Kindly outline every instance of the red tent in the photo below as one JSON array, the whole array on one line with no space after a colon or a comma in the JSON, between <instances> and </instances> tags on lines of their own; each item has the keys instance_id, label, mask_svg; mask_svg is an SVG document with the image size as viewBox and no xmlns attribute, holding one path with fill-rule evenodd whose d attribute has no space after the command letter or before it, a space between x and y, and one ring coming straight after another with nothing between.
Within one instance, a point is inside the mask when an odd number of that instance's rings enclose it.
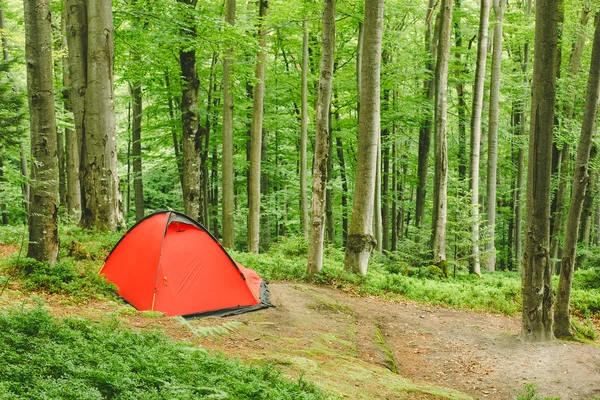
<instances>
[{"instance_id":1,"label":"red tent","mask_svg":"<svg viewBox=\"0 0 600 400\"><path fill-rule=\"evenodd\" d=\"M219 242L200 224L184 214L171 211L159 211L141 220L124 235L111 252L100 272L118 287L117 293L137 309L159 311L171 316L178 315L227 315L241 313L271 306L267 284L253 270L247 269L233 261Z\"/></svg>"}]
</instances>

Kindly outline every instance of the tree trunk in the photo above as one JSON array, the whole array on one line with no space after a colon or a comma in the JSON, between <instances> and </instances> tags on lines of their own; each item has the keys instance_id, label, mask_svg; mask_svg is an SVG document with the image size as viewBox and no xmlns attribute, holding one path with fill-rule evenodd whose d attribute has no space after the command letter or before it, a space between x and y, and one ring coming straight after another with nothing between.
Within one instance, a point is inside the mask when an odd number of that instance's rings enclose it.
<instances>
[{"instance_id":1,"label":"tree trunk","mask_svg":"<svg viewBox=\"0 0 600 400\"><path fill-rule=\"evenodd\" d=\"M31 200L31 192L30 177L28 169L28 163L26 146L25 141L22 141L20 151L20 164L21 174L23 179L23 183L22 187L24 207L26 211L27 217L29 220Z\"/></svg>"},{"instance_id":2,"label":"tree trunk","mask_svg":"<svg viewBox=\"0 0 600 400\"><path fill-rule=\"evenodd\" d=\"M172 93L171 92L170 80L168 71L165 71L165 88L167 92L168 98L169 117L172 124L172 138L175 157L180 184L183 191L183 171L182 160L180 154L180 144L178 138L178 132L176 128L175 121L175 110Z\"/></svg>"},{"instance_id":3,"label":"tree trunk","mask_svg":"<svg viewBox=\"0 0 600 400\"><path fill-rule=\"evenodd\" d=\"M439 266L447 276L446 251L447 200L448 165L446 135L448 64L449 64L453 0L441 0L441 20L439 32L439 38L435 76L434 141L435 169L433 195L432 243L433 259L434 264Z\"/></svg>"},{"instance_id":4,"label":"tree trunk","mask_svg":"<svg viewBox=\"0 0 600 400\"><path fill-rule=\"evenodd\" d=\"M181 106L182 132L183 198L185 213L192 218L204 224L203 210L200 206L203 202L202 196L201 171L201 158L202 136L200 130L198 108L198 98L199 82L196 61L196 53L193 48L179 51L182 82L182 102ZM182 35L186 35L192 38L196 37L196 28L192 16L187 16L185 29L182 27ZM186 4L192 8L196 7L196 0L177 0L181 3Z\"/></svg>"},{"instance_id":5,"label":"tree trunk","mask_svg":"<svg viewBox=\"0 0 600 400\"><path fill-rule=\"evenodd\" d=\"M269 250L270 244L270 227L269 208L268 206L270 202L264 201L262 202L261 217L260 242L260 251L265 252ZM269 174L267 173L265 168L261 168L261 173L260 186L261 196L268 200L269 196L270 186ZM262 128L261 153L261 161L266 164L268 164L268 137L266 129Z\"/></svg>"},{"instance_id":6,"label":"tree trunk","mask_svg":"<svg viewBox=\"0 0 600 400\"><path fill-rule=\"evenodd\" d=\"M249 209L248 232L248 251L252 253L258 253L259 249L260 233L260 180L261 158L261 149L263 108L265 84L265 72L267 35L266 20L268 9L268 0L259 0L259 24L257 35L259 42L260 48L257 53L257 58L255 70L255 75L257 82L253 89L253 109L251 131L250 165L249 184Z\"/></svg>"},{"instance_id":7,"label":"tree trunk","mask_svg":"<svg viewBox=\"0 0 600 400\"><path fill-rule=\"evenodd\" d=\"M515 191L515 244L515 258L517 263L516 270L521 270L522 256L522 221L523 203L522 199L523 183L525 151L522 144L518 147L517 164L517 175ZM527 100L529 97L529 80L528 76L529 60L529 42L525 42L523 49L523 57L521 65L524 92L522 98L519 129L519 135L525 138L527 123L526 108ZM532 0L528 0L526 7L526 15L528 18L531 16Z\"/></svg>"},{"instance_id":8,"label":"tree trunk","mask_svg":"<svg viewBox=\"0 0 600 400\"><path fill-rule=\"evenodd\" d=\"M78 223L79 221L81 209L81 196L79 172L80 162L80 157L78 141L76 133L72 128L65 128L66 182L66 203L67 213L73 222ZM70 60L66 53L62 58L63 66L63 96L65 109L69 115L73 110L71 99L72 85L70 67ZM64 30L63 43L63 49L68 50L67 34L68 32L68 17L65 9L62 18L62 26Z\"/></svg>"},{"instance_id":9,"label":"tree trunk","mask_svg":"<svg viewBox=\"0 0 600 400\"><path fill-rule=\"evenodd\" d=\"M498 154L498 134L499 106L501 71L502 49L502 37L504 12L506 5L506 0L492 0L495 17L491 77L490 96L488 146L487 183L487 221L490 236L487 245L488 256L486 266L488 271L495 271L496 266L495 230L496 210L496 197Z\"/></svg>"},{"instance_id":10,"label":"tree trunk","mask_svg":"<svg viewBox=\"0 0 600 400\"><path fill-rule=\"evenodd\" d=\"M429 154L431 135L431 112L428 110L420 128L419 135L418 164L418 180L416 204L415 217L415 227L420 228L423 223L426 195ZM429 0L427 12L425 16L425 23L426 27L425 36L425 50L427 54L426 70L428 74L424 81L423 87L427 102L429 105L434 97L434 87L433 76L435 52L432 22L435 5L437 4L435 0ZM420 233L417 238L421 238Z\"/></svg>"},{"instance_id":11,"label":"tree trunk","mask_svg":"<svg viewBox=\"0 0 600 400\"><path fill-rule=\"evenodd\" d=\"M89 0L87 4L87 79L87 86L85 91L84 132L82 138L81 179L82 201L82 211L81 224L85 229L115 230L123 224L120 207L117 167L116 133L113 86L113 24L111 3L100 0Z\"/></svg>"},{"instance_id":12,"label":"tree trunk","mask_svg":"<svg viewBox=\"0 0 600 400\"><path fill-rule=\"evenodd\" d=\"M326 186L326 202L325 206L326 224L326 239L329 244L335 244L335 232L334 228L333 207L333 195L331 186ZM330 109L329 115L328 132L329 154L327 158L327 182L331 181L333 177L332 174L333 170L332 165L332 115ZM334 67L334 74L335 72L335 65Z\"/></svg>"},{"instance_id":13,"label":"tree trunk","mask_svg":"<svg viewBox=\"0 0 600 400\"><path fill-rule=\"evenodd\" d=\"M66 35L68 47L68 57L70 85L69 99L73 113L75 129L75 133L71 140L67 136L67 153L73 155L68 162L68 169L73 180L79 179L78 188L70 187L69 191L70 195L76 196L79 192L79 199L73 198L71 209L75 209L76 219L81 220L83 193L83 177L81 172L82 164L83 138L85 134L84 114L85 108L85 95L87 87L87 56L88 38L87 15L87 2L83 0L65 0L65 12L67 24L67 31Z\"/></svg>"},{"instance_id":14,"label":"tree trunk","mask_svg":"<svg viewBox=\"0 0 600 400\"><path fill-rule=\"evenodd\" d=\"M345 246L347 238L348 228L348 206L347 202L348 190L348 185L346 173L346 168L343 147L342 139L338 136L336 138L336 150L339 163L340 167L340 175L342 183L341 203L342 211L342 239L343 237L342 245Z\"/></svg>"},{"instance_id":15,"label":"tree trunk","mask_svg":"<svg viewBox=\"0 0 600 400\"><path fill-rule=\"evenodd\" d=\"M132 104L132 143L133 173L134 189L135 205L136 221L140 221L144 217L145 211L143 192L142 167L141 135L142 125L142 91L140 82L135 82L131 88Z\"/></svg>"},{"instance_id":16,"label":"tree trunk","mask_svg":"<svg viewBox=\"0 0 600 400\"><path fill-rule=\"evenodd\" d=\"M358 134L357 170L362 172L355 177L355 186L348 238L345 251L344 268L349 271L366 275L369 257L374 246L373 227L373 218L377 157L380 140L380 74L383 12L384 4L383 0L365 0L365 7L363 49L361 68L359 125Z\"/></svg>"},{"instance_id":17,"label":"tree trunk","mask_svg":"<svg viewBox=\"0 0 600 400\"><path fill-rule=\"evenodd\" d=\"M300 149L300 200L301 226L302 232L306 240L308 240L309 234L309 230L308 226L309 222L307 184L307 153L308 131L308 83L309 61L308 42L309 38L308 23L306 19L303 22L303 39L302 62L301 103L301 126Z\"/></svg>"},{"instance_id":18,"label":"tree trunk","mask_svg":"<svg viewBox=\"0 0 600 400\"><path fill-rule=\"evenodd\" d=\"M28 220L29 230L29 242L27 256L44 262L55 263L57 259L59 246L58 227L58 178L56 121L54 107L52 57L51 14L48 0L24 0L25 52L27 69L28 99L30 115L31 148L32 160L31 183L32 201Z\"/></svg>"},{"instance_id":19,"label":"tree trunk","mask_svg":"<svg viewBox=\"0 0 600 400\"><path fill-rule=\"evenodd\" d=\"M560 158L561 158L561 164L559 168L559 185L555 197L556 209L551 235L551 244L550 249L553 266L553 270L558 274L560 273L560 262L556 261L559 256L560 238L564 229L564 221L566 213L565 207L567 192L567 183L569 174L570 156L570 147L567 141L562 146ZM575 79L579 72L582 60L583 52L586 40L586 34L585 29L581 29L579 36L573 46L570 58L569 69L569 78ZM564 117L568 120L572 120L574 112L575 92L571 92L568 105L564 108ZM580 23L582 28L586 26L589 18L590 9L589 4L585 4L582 13Z\"/></svg>"},{"instance_id":20,"label":"tree trunk","mask_svg":"<svg viewBox=\"0 0 600 400\"><path fill-rule=\"evenodd\" d=\"M322 269L325 220L324 210L325 206L325 192L327 181L327 174L326 169L330 147L328 131L329 116L333 75L335 39L336 0L323 0L321 62L316 111L315 140L313 162L313 180L312 187L309 238L307 258L307 274L311 280Z\"/></svg>"},{"instance_id":21,"label":"tree trunk","mask_svg":"<svg viewBox=\"0 0 600 400\"><path fill-rule=\"evenodd\" d=\"M472 224L471 236L472 238L472 257L470 261L470 271L477 275L481 275L480 266L479 241L479 168L481 137L481 121L485 83L489 17L491 4L489 0L481 0L479 26L477 59L473 92L472 112L470 126L471 130L470 167L471 210Z\"/></svg>"},{"instance_id":22,"label":"tree trunk","mask_svg":"<svg viewBox=\"0 0 600 400\"><path fill-rule=\"evenodd\" d=\"M554 333L557 337L572 336L569 312L569 303L573 277L580 218L586 192L586 187L589 177L589 159L593 136L597 129L598 111L598 103L600 99L600 14L597 14L593 48L589 74L585 109L580 138L577 151L577 159L572 183L573 187L572 191L565 235L565 241L556 301Z\"/></svg>"},{"instance_id":23,"label":"tree trunk","mask_svg":"<svg viewBox=\"0 0 600 400\"><path fill-rule=\"evenodd\" d=\"M528 179L526 205L527 212L526 219L522 280L522 295L523 299L522 318L522 337L527 341L544 341L553 339L552 325L553 321L552 310L553 297L549 248L549 234L551 167L552 141L554 123L554 110L556 94L556 77L554 69L557 53L558 23L557 18L560 0L538 0L535 5L536 14L534 51L536 55L534 61L528 167Z\"/></svg>"},{"instance_id":24,"label":"tree trunk","mask_svg":"<svg viewBox=\"0 0 600 400\"><path fill-rule=\"evenodd\" d=\"M234 99L232 85L233 49L228 49L223 62L223 113L222 136L222 216L223 246L227 248L234 248L234 183L233 150L233 127ZM236 0L227 0L225 3L225 21L232 26L235 24L235 16Z\"/></svg>"},{"instance_id":25,"label":"tree trunk","mask_svg":"<svg viewBox=\"0 0 600 400\"><path fill-rule=\"evenodd\" d=\"M466 147L466 114L467 106L465 98L465 85L463 79L460 77L456 87L458 102L457 110L458 118L458 177L461 182L465 181L467 174L468 163ZM458 66L456 73L460 76L466 73L466 66L462 59L462 37L461 22L458 17L454 23L455 45L457 49L456 55L456 59ZM461 6L461 0L456 0L456 10L459 11ZM464 186L460 186L462 191ZM454 13L456 14L460 15L460 13Z\"/></svg>"},{"instance_id":26,"label":"tree trunk","mask_svg":"<svg viewBox=\"0 0 600 400\"><path fill-rule=\"evenodd\" d=\"M383 166L382 177L383 180L382 185L382 206L381 210L382 224L382 250L388 251L390 249L389 236L389 222L390 206L389 202L390 194L390 187L389 183L390 179L390 147L389 128L382 129L381 140L383 145L381 150ZM383 94L386 110L390 110L389 103L389 92L387 91Z\"/></svg>"}]
</instances>

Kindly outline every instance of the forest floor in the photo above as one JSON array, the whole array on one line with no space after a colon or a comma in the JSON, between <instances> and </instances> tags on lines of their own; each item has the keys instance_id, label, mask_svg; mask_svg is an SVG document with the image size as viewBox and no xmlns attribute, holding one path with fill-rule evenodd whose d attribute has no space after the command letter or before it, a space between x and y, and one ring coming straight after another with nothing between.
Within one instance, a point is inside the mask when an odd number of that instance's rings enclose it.
<instances>
[{"instance_id":1,"label":"forest floor","mask_svg":"<svg viewBox=\"0 0 600 400\"><path fill-rule=\"evenodd\" d=\"M98 320L116 318L123 324L138 330L158 329L177 339L187 339L200 346L220 352L227 356L249 362L274 364L287 375L315 383L330 393L351 399L432 399L439 398L462 399L513 399L524 392L525 384L536 384L538 396L550 396L565 399L588 399L600 396L600 346L563 341L540 344L525 344L519 338L520 318L470 311L428 306L414 302L362 297L331 288L292 282L271 282L270 287L273 302L276 307L228 318L204 318L185 322L180 318L168 318L159 313L139 312L115 299L96 300L74 303L65 296L38 294L39 300L55 314L60 316L85 317ZM0 299L0 309L20 303L36 303L13 286Z\"/></svg>"}]
</instances>

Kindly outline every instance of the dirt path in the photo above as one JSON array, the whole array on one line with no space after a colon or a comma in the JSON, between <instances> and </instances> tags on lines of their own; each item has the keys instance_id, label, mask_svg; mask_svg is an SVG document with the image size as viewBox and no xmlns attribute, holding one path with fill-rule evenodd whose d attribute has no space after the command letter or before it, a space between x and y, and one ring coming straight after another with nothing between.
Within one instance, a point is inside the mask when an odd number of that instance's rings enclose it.
<instances>
[{"instance_id":1,"label":"dirt path","mask_svg":"<svg viewBox=\"0 0 600 400\"><path fill-rule=\"evenodd\" d=\"M326 389L347 398L384 399L468 398L511 399L523 391L525 383L535 383L538 388L538 395L560 396L564 399L587 399L600 396L600 347L560 341L544 344L524 344L518 337L519 319L482 313L425 306L410 302L394 302L371 298L354 297L333 289L294 283L271 283L272 299L278 307L226 319L207 319L192 321L193 325L203 326L220 325L227 321L241 321L230 336L210 336L200 341L202 345L237 358L277 364L288 374L314 381Z\"/></svg>"}]
</instances>

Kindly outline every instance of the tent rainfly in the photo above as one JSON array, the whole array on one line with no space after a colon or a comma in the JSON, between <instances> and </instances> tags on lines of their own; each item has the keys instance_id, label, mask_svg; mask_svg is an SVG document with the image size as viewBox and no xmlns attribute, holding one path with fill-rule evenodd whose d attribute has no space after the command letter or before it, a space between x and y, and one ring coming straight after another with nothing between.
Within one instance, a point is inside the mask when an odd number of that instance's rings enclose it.
<instances>
[{"instance_id":1,"label":"tent rainfly","mask_svg":"<svg viewBox=\"0 0 600 400\"><path fill-rule=\"evenodd\" d=\"M117 293L137 309L141 311L150 310L162 312L170 316L199 316L212 315L223 316L243 313L271 306L269 290L266 282L260 278L256 272L237 263L231 258L219 242L200 224L184 214L171 211L159 211L144 218L131 228L121 239L108 256L100 272L118 287Z\"/></svg>"}]
</instances>

